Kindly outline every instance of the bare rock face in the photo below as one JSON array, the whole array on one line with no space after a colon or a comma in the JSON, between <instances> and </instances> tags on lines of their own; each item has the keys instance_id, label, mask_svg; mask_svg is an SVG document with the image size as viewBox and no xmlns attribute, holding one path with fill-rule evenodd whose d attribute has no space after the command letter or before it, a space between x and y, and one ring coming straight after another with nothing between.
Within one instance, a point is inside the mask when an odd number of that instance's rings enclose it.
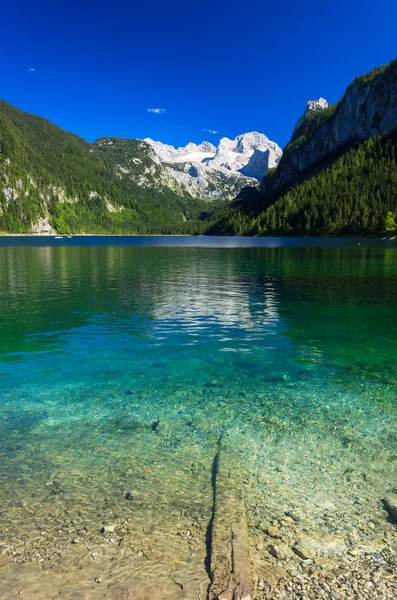
<instances>
[{"instance_id":1,"label":"bare rock face","mask_svg":"<svg viewBox=\"0 0 397 600\"><path fill-rule=\"evenodd\" d=\"M318 100L310 100L307 102L304 114L299 118L294 128L294 132L299 128L308 115L314 111L321 111L328 108L328 103L325 99L320 97Z\"/></svg>"},{"instance_id":2,"label":"bare rock face","mask_svg":"<svg viewBox=\"0 0 397 600\"><path fill-rule=\"evenodd\" d=\"M274 180L274 187L279 187L289 183L296 179L300 172L325 159L329 156L354 142L362 142L381 133L388 133L397 126L397 59L387 66L374 73L358 79L349 86L341 100L334 108L327 109L323 99L308 104L303 120L298 121L296 129L300 128L299 138L286 147ZM324 121L319 123L315 131L304 131L303 125L306 115L314 110L319 111L327 110Z\"/></svg>"},{"instance_id":3,"label":"bare rock face","mask_svg":"<svg viewBox=\"0 0 397 600\"><path fill-rule=\"evenodd\" d=\"M240 169L240 173L249 177L262 181L264 177L270 169L277 166L281 157L279 153L270 149L255 148L253 153L244 167Z\"/></svg>"},{"instance_id":4,"label":"bare rock face","mask_svg":"<svg viewBox=\"0 0 397 600\"><path fill-rule=\"evenodd\" d=\"M55 231L49 222L49 220L48 216L44 217L39 218L37 222L33 225L31 229L31 233L35 234L48 235L53 235L57 233Z\"/></svg>"}]
</instances>

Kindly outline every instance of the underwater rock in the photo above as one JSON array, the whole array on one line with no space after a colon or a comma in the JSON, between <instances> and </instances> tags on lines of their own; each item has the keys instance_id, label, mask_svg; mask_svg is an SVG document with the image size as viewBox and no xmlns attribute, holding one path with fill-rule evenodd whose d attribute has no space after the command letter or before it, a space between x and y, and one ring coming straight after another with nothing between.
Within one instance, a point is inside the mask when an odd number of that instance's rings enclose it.
<instances>
[{"instance_id":1,"label":"underwater rock","mask_svg":"<svg viewBox=\"0 0 397 600\"><path fill-rule=\"evenodd\" d=\"M279 528L275 526L271 526L269 527L268 527L266 531L267 531L268 535L273 538L280 538L281 536L281 532Z\"/></svg>"},{"instance_id":2,"label":"underwater rock","mask_svg":"<svg viewBox=\"0 0 397 600\"><path fill-rule=\"evenodd\" d=\"M397 520L397 494L396 494L391 493L386 495L383 501L386 509L393 518Z\"/></svg>"},{"instance_id":3,"label":"underwater rock","mask_svg":"<svg viewBox=\"0 0 397 600\"><path fill-rule=\"evenodd\" d=\"M293 509L285 512L286 516L292 519L293 521L298 523L302 521L303 519L303 515L299 510Z\"/></svg>"},{"instance_id":4,"label":"underwater rock","mask_svg":"<svg viewBox=\"0 0 397 600\"><path fill-rule=\"evenodd\" d=\"M151 424L151 429L152 431L157 432L157 429L160 423L160 422L158 419L157 421L153 421Z\"/></svg>"},{"instance_id":5,"label":"underwater rock","mask_svg":"<svg viewBox=\"0 0 397 600\"><path fill-rule=\"evenodd\" d=\"M104 525L100 531L100 533L104 534L105 533L113 533L115 530L115 526L113 525Z\"/></svg>"},{"instance_id":6,"label":"underwater rock","mask_svg":"<svg viewBox=\"0 0 397 600\"><path fill-rule=\"evenodd\" d=\"M159 434L162 435L172 434L174 432L180 431L184 428L184 424L182 422L172 421L174 422L166 421L161 421L159 420L154 431Z\"/></svg>"},{"instance_id":7,"label":"underwater rock","mask_svg":"<svg viewBox=\"0 0 397 600\"><path fill-rule=\"evenodd\" d=\"M268 521L261 521L258 526L263 532L266 532L271 525L272 524Z\"/></svg>"},{"instance_id":8,"label":"underwater rock","mask_svg":"<svg viewBox=\"0 0 397 600\"><path fill-rule=\"evenodd\" d=\"M268 546L268 550L271 555L280 560L288 560L293 554L292 550L287 546L283 544L272 544Z\"/></svg>"},{"instance_id":9,"label":"underwater rock","mask_svg":"<svg viewBox=\"0 0 397 600\"><path fill-rule=\"evenodd\" d=\"M289 527L294 524L294 521L291 517L287 516L286 516L279 520L279 522L281 527Z\"/></svg>"},{"instance_id":10,"label":"underwater rock","mask_svg":"<svg viewBox=\"0 0 397 600\"><path fill-rule=\"evenodd\" d=\"M293 549L294 551L298 556L304 560L311 559L315 558L317 554L316 550L306 541L305 540L301 540L295 545Z\"/></svg>"},{"instance_id":11,"label":"underwater rock","mask_svg":"<svg viewBox=\"0 0 397 600\"><path fill-rule=\"evenodd\" d=\"M298 540L293 549L298 556L304 560L312 559L319 557L333 558L342 556L346 554L347 550L345 539L342 537L334 535L330 535L322 536L317 533L297 532Z\"/></svg>"},{"instance_id":12,"label":"underwater rock","mask_svg":"<svg viewBox=\"0 0 397 600\"><path fill-rule=\"evenodd\" d=\"M209 381L204 384L204 387L209 388L215 388L219 386L220 385L218 380L214 379L214 380Z\"/></svg>"}]
</instances>

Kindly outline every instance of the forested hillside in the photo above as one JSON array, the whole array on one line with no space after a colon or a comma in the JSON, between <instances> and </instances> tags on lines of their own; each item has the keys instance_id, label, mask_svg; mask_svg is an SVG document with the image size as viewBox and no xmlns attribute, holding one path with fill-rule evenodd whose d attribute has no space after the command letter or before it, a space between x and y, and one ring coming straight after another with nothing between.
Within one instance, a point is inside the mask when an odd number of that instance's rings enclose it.
<instances>
[{"instance_id":1,"label":"forested hillside","mask_svg":"<svg viewBox=\"0 0 397 600\"><path fill-rule=\"evenodd\" d=\"M210 232L216 234L249 235L285 233L292 234L310 234L315 235L345 233L370 234L396 230L397 219L397 128L389 135L381 135L371 139L351 149L307 179L294 186L262 211L260 202L254 206L240 203L214 214Z\"/></svg>"},{"instance_id":2,"label":"forested hillside","mask_svg":"<svg viewBox=\"0 0 397 600\"><path fill-rule=\"evenodd\" d=\"M313 235L347 233L364 234L374 234L396 230L397 216L397 59L391 63L355 79L337 104L323 109L317 109L319 102L313 101L316 110L309 111L298 123L278 167L265 177L260 196L250 202L237 202L223 210L217 211L211 216L212 222L208 231L215 234L259 235L280 234L309 234Z\"/></svg>"},{"instance_id":3,"label":"forested hillside","mask_svg":"<svg viewBox=\"0 0 397 600\"><path fill-rule=\"evenodd\" d=\"M181 233L203 231L203 225L200 216L204 216L209 206L204 200L180 196L165 186L140 185L123 174L117 166L113 154L102 152L101 149L37 116L27 114L0 100L0 231L15 233L40 232L77 233L81 232L98 233ZM139 143L129 145L130 156L134 151L143 172L153 167L148 156L141 151Z\"/></svg>"}]
</instances>

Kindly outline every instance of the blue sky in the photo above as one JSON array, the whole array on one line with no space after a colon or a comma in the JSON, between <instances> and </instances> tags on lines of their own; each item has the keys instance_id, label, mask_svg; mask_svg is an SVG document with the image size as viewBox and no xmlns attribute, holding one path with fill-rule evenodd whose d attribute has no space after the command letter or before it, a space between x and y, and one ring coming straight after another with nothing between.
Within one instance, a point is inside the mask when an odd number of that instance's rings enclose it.
<instances>
[{"instance_id":1,"label":"blue sky","mask_svg":"<svg viewBox=\"0 0 397 600\"><path fill-rule=\"evenodd\" d=\"M323 96L330 102L336 102L354 77L397 57L397 2L393 0L334 0L330 2L313 1L219 0L190 3L185 0L92 2L85 0L27 2L15 0L2 6L2 32L0 40L0 97L26 111L38 114L91 141L103 135L140 138L149 137L179 146L208 139L215 143L223 136L232 137L244 132L258 130L284 146L307 100ZM164 109L159 113L147 111L155 108Z\"/></svg>"}]
</instances>

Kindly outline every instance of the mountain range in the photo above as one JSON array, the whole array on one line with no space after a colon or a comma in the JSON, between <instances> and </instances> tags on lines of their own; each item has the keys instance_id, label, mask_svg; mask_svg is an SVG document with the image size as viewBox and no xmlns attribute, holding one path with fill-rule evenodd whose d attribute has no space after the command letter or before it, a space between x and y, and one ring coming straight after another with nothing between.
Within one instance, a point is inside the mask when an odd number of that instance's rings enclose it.
<instances>
[{"instance_id":1,"label":"mountain range","mask_svg":"<svg viewBox=\"0 0 397 600\"><path fill-rule=\"evenodd\" d=\"M246 187L259 188L263 175L280 160L282 150L265 136L257 133L244 134L233 140L223 138L217 148L207 141L199 145L191 144L178 149L150 140L103 137L91 144L39 117L25 113L0 100L0 231L16 233L187 233L205 231L204 221L209 211L233 199Z\"/></svg>"},{"instance_id":2,"label":"mountain range","mask_svg":"<svg viewBox=\"0 0 397 600\"><path fill-rule=\"evenodd\" d=\"M114 156L117 160L117 168L120 176L129 177L142 187L167 187L180 196L198 198L209 201L220 199L224 201L233 200L244 187L250 186L259 188L265 174L272 168L278 164L282 155L282 149L275 143L270 141L265 135L255 132L239 135L234 141L223 137L217 147L206 141L199 144L190 143L183 147L178 148L147 138L143 140L133 140L114 138L102 138L93 143L95 147ZM143 169L140 153L148 160L152 160L152 165ZM136 151L131 154L132 143Z\"/></svg>"},{"instance_id":3,"label":"mountain range","mask_svg":"<svg viewBox=\"0 0 397 600\"><path fill-rule=\"evenodd\" d=\"M176 149L172 146L156 142L148 138L144 140L152 147L159 162L167 166L174 177L193 195L203 197L220 196L221 190L216 187L211 186L211 182L220 180L229 181L230 192L226 196L223 190L223 198L228 199L233 199L242 186L249 185L257 186L270 169L278 165L282 155L282 150L276 143L271 141L263 134L252 132L240 135L233 140L225 137L221 139L217 147L207 141L198 145L191 143L184 147Z\"/></svg>"},{"instance_id":4,"label":"mountain range","mask_svg":"<svg viewBox=\"0 0 397 600\"><path fill-rule=\"evenodd\" d=\"M102 137L91 144L42 118L25 113L0 100L0 231L15 233L185 233L243 234L247 235L293 233L376 233L397 228L397 59L354 80L338 103L330 106L324 98L309 101L302 116L298 119L290 140L283 152L277 144L258 132L245 133L233 139L222 138L217 147L207 141L178 148L147 138L143 140L111 137Z\"/></svg>"}]
</instances>

